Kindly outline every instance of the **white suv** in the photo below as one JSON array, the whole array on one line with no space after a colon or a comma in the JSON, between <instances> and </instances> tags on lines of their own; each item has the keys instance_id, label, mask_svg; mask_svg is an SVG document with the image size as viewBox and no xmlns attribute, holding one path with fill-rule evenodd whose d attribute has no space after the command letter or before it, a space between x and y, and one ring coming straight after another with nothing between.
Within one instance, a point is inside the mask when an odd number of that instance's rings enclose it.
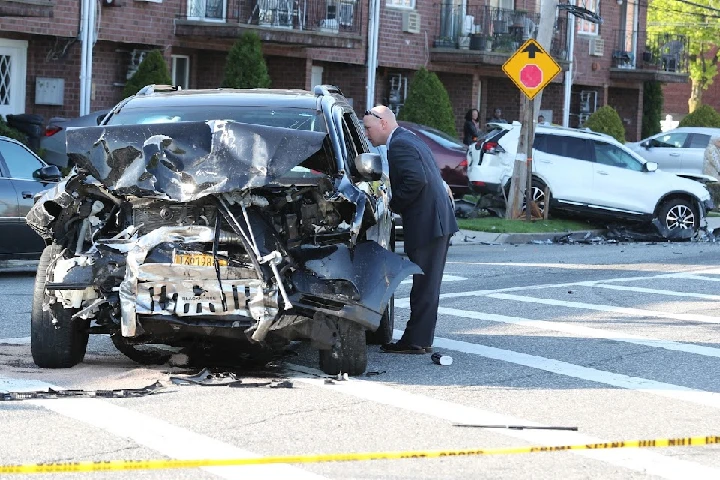
<instances>
[{"instance_id":1,"label":"white suv","mask_svg":"<svg viewBox=\"0 0 720 480\"><path fill-rule=\"evenodd\" d=\"M610 136L591 131L539 125L536 129L533 147L533 197L542 211L547 200L544 196L545 187L549 187L551 211L579 212L587 216L608 216L619 219L649 222L656 219L661 234L666 237L690 237L699 227L707 209L713 208L710 194L703 184L658 170L656 163L648 162ZM471 191L476 194L502 194L504 188L507 193L517 150L521 125L517 121L510 124L488 124L488 132L468 149L468 177Z\"/></svg>"}]
</instances>

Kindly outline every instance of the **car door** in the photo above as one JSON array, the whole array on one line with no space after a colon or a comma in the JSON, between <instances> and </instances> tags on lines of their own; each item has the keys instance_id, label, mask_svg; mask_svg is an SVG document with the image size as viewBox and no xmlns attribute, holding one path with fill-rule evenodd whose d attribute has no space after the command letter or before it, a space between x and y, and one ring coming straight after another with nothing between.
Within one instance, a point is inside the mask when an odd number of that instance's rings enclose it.
<instances>
[{"instance_id":1,"label":"car door","mask_svg":"<svg viewBox=\"0 0 720 480\"><path fill-rule=\"evenodd\" d=\"M648 161L657 163L659 169L670 172L683 172L683 156L688 152L683 148L686 144L690 135L688 132L668 132L662 133L648 139L646 149L641 155Z\"/></svg>"},{"instance_id":2,"label":"car door","mask_svg":"<svg viewBox=\"0 0 720 480\"><path fill-rule=\"evenodd\" d=\"M654 173L645 171L643 162L624 149L610 143L600 140L592 140L594 159L594 190L597 194L596 205L605 209L637 213L652 213L658 200L666 188L660 182L654 181Z\"/></svg>"},{"instance_id":3,"label":"car door","mask_svg":"<svg viewBox=\"0 0 720 480\"><path fill-rule=\"evenodd\" d=\"M703 175L703 170L704 152L710 141L710 135L701 133L692 133L689 134L681 156L681 165L682 173L697 175Z\"/></svg>"},{"instance_id":4,"label":"car door","mask_svg":"<svg viewBox=\"0 0 720 480\"><path fill-rule=\"evenodd\" d=\"M10 203L10 194L14 195L14 209L8 209L9 214L3 215L0 236L0 254L9 255L15 255L26 254L31 255L40 254L44 247L44 241L26 224L25 217L33 205L35 194L50 187L49 183L37 181L34 177L34 173L45 165L41 160L22 144L5 139L0 139L0 160L2 175L0 190L1 199L0 209Z\"/></svg>"},{"instance_id":5,"label":"car door","mask_svg":"<svg viewBox=\"0 0 720 480\"><path fill-rule=\"evenodd\" d=\"M553 198L560 202L585 204L593 202L593 193L592 189L593 177L593 166L588 143L584 138L567 135L543 133L537 133L535 137L533 148L533 171L550 189Z\"/></svg>"}]
</instances>

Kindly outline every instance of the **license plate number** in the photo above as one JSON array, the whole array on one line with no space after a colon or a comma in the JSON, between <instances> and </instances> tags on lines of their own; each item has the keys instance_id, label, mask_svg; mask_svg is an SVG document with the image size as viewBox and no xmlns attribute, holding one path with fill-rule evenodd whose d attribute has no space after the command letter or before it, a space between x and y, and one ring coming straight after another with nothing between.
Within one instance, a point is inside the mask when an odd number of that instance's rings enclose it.
<instances>
[{"instance_id":1,"label":"license plate number","mask_svg":"<svg viewBox=\"0 0 720 480\"><path fill-rule=\"evenodd\" d=\"M214 261L212 255L196 253L175 253L174 256L173 263L176 264L191 266L212 267L214 266ZM227 261L224 259L218 259L219 266L227 266Z\"/></svg>"}]
</instances>

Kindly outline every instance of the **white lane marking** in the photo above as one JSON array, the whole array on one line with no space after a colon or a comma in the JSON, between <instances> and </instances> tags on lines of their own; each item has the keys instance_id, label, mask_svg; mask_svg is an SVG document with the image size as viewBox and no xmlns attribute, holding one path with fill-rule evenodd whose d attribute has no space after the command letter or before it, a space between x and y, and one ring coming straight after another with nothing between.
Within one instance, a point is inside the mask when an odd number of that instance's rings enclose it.
<instances>
[{"instance_id":1,"label":"white lane marking","mask_svg":"<svg viewBox=\"0 0 720 480\"><path fill-rule=\"evenodd\" d=\"M581 302L574 302L552 299L539 298L501 293L492 293L486 295L487 297L505 300L510 300L527 303L531 303L580 309L599 311L629 315L647 317L666 318L670 319L713 324L720 324L720 317L708 316L707 315L674 313L626 307L620 307L605 305L592 304Z\"/></svg>"},{"instance_id":2,"label":"white lane marking","mask_svg":"<svg viewBox=\"0 0 720 480\"><path fill-rule=\"evenodd\" d=\"M559 322L548 321L463 310L453 308L439 307L438 313L462 318L471 319L523 326L543 330L569 333L584 338L604 339L645 346L700 355L709 357L720 358L720 348L716 348L647 337L614 330L599 329Z\"/></svg>"},{"instance_id":3,"label":"white lane marking","mask_svg":"<svg viewBox=\"0 0 720 480\"><path fill-rule=\"evenodd\" d=\"M135 442L140 445L173 459L196 459L200 458L215 459L248 457L257 458L259 455L146 415L113 404L99 399L83 398L72 399L28 400L24 402L38 406ZM203 470L222 478L236 480L279 478L318 480L326 478L290 465L279 464L277 465L253 465L234 467L202 467ZM0 387L10 391L30 391L62 388L43 382L0 377Z\"/></svg>"},{"instance_id":4,"label":"white lane marking","mask_svg":"<svg viewBox=\"0 0 720 480\"><path fill-rule=\"evenodd\" d=\"M720 300L720 295L704 294L700 293L682 292L668 290L644 288L645 287L638 287L614 285L609 285L600 283L596 283L591 287L614 290L653 294L670 296L705 299L712 300Z\"/></svg>"},{"instance_id":5,"label":"white lane marking","mask_svg":"<svg viewBox=\"0 0 720 480\"><path fill-rule=\"evenodd\" d=\"M28 336L29 337L24 337L6 338L0 339L0 344L15 345L25 345L30 344L30 337Z\"/></svg>"},{"instance_id":6,"label":"white lane marking","mask_svg":"<svg viewBox=\"0 0 720 480\"><path fill-rule=\"evenodd\" d=\"M451 275L445 274L444 274L442 280L442 282L449 282L464 281L468 278ZM412 278L408 279L404 280L400 283L402 284L412 284L413 281Z\"/></svg>"},{"instance_id":7,"label":"white lane marking","mask_svg":"<svg viewBox=\"0 0 720 480\"><path fill-rule=\"evenodd\" d=\"M432 347L448 349L524 366L574 378L612 386L715 408L720 408L720 393L710 392L662 382L605 371L538 356L461 341L439 337L435 337ZM394 338L399 339L403 332L399 330L394 330Z\"/></svg>"},{"instance_id":8,"label":"white lane marking","mask_svg":"<svg viewBox=\"0 0 720 480\"><path fill-rule=\"evenodd\" d=\"M317 387L405 410L457 423L500 424L523 424L537 426L541 424L506 415L407 392L375 382L356 379L325 385L323 379L304 377L293 377L294 381L310 384ZM613 465L668 479L684 480L688 478L719 478L720 470L695 463L666 456L650 451L634 449L619 449L617 450L574 450L569 452L573 454L594 459ZM508 430L495 430L496 433L515 438L537 445L560 445L602 443L606 440L575 432L540 430ZM301 371L310 375L324 375L320 371L302 366L292 365L293 370Z\"/></svg>"},{"instance_id":9,"label":"white lane marking","mask_svg":"<svg viewBox=\"0 0 720 480\"><path fill-rule=\"evenodd\" d=\"M684 279L691 280L706 282L720 282L720 278L712 277L708 277L700 275L686 274L675 274L675 278L680 278ZM708 273L707 271L702 273Z\"/></svg>"},{"instance_id":10,"label":"white lane marking","mask_svg":"<svg viewBox=\"0 0 720 480\"><path fill-rule=\"evenodd\" d=\"M653 272L662 271L662 272L675 271L681 273L690 271L704 273L720 273L719 269L708 269L708 265L675 265L644 263L634 264L630 263L592 264L562 263L548 263L526 262L522 263L514 262L454 262L448 261L447 264L455 264L485 266L493 266L531 268L554 268L572 270L616 270L638 271Z\"/></svg>"}]
</instances>

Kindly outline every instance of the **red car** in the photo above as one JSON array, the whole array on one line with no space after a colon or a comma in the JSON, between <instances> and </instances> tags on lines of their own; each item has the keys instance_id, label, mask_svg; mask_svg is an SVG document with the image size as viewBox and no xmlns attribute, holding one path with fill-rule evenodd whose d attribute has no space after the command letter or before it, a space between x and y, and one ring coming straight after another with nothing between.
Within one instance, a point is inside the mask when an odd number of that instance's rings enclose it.
<instances>
[{"instance_id":1,"label":"red car","mask_svg":"<svg viewBox=\"0 0 720 480\"><path fill-rule=\"evenodd\" d=\"M460 140L434 128L406 121L398 121L399 125L413 132L429 146L432 151L444 181L450 186L455 199L459 199L469 192L467 169L466 149ZM371 148L386 157L385 146Z\"/></svg>"},{"instance_id":2,"label":"red car","mask_svg":"<svg viewBox=\"0 0 720 480\"><path fill-rule=\"evenodd\" d=\"M456 200L461 198L469 192L467 172L466 148L460 140L432 127L399 120L398 124L414 133L426 143L432 151L443 178L450 187Z\"/></svg>"}]
</instances>

